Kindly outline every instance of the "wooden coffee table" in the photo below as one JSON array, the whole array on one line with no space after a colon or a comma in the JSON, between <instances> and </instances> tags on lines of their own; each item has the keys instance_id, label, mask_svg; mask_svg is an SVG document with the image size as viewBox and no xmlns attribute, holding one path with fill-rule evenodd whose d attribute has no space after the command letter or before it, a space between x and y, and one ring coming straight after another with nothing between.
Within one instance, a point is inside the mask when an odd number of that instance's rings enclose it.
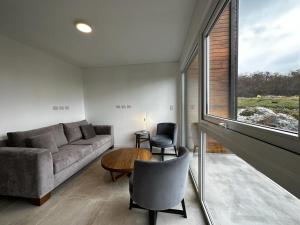
<instances>
[{"instance_id":1,"label":"wooden coffee table","mask_svg":"<svg viewBox=\"0 0 300 225\"><path fill-rule=\"evenodd\" d=\"M101 163L102 167L110 172L113 181L125 175L129 175L134 169L134 161L137 160L151 160L152 156L151 152L147 149L135 148L123 148L108 153L102 157ZM119 175L115 176L114 175L113 173L119 173Z\"/></svg>"}]
</instances>

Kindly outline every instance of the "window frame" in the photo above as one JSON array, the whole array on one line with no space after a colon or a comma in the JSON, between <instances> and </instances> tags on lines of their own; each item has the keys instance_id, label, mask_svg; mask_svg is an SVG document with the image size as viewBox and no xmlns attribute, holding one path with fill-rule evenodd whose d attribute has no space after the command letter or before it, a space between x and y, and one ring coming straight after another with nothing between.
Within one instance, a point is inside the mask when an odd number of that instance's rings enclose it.
<instances>
[{"instance_id":1,"label":"window frame","mask_svg":"<svg viewBox=\"0 0 300 225\"><path fill-rule=\"evenodd\" d=\"M238 14L238 0L220 0L202 34L202 42L203 50L202 48L203 62L203 86L202 97L202 119L211 123L216 124L256 139L276 146L286 150L300 155L300 120L298 120L298 133L294 133L268 127L255 124L244 123L236 120L236 87L237 89L236 80L238 72L238 67L237 63L238 57L238 41L236 37L238 37ZM208 109L209 95L208 91L209 75L208 67L209 57L208 53L209 35L215 24L225 8L225 7L232 2L230 16L231 29L230 46L230 58L229 62L230 74L229 101L230 109L229 118L224 118L208 114ZM236 31L235 35L231 34ZM300 104L300 97L299 99L299 106Z\"/></svg>"},{"instance_id":2,"label":"window frame","mask_svg":"<svg viewBox=\"0 0 300 225\"><path fill-rule=\"evenodd\" d=\"M197 41L189 57L185 67L182 73L183 75L183 83L184 81L183 88L183 99L184 105L183 103L184 111L183 121L184 123L184 142L182 142L186 145L187 144L188 132L187 126L188 118L187 114L188 116L187 93L187 76L188 70L193 61L197 54L198 56L199 54L199 46ZM200 109L199 105L198 104L198 113ZM201 71L199 69L199 79L200 77L200 73ZM199 94L198 96L198 103L199 101ZM198 82L199 88L200 90L200 86ZM199 58L198 59L199 61Z\"/></svg>"}]
</instances>

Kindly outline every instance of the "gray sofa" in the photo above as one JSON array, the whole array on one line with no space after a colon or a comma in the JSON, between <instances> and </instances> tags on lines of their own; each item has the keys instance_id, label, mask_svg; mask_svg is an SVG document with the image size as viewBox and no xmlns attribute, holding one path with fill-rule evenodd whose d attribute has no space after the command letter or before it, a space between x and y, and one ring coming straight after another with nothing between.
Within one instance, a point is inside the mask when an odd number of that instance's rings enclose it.
<instances>
[{"instance_id":1,"label":"gray sofa","mask_svg":"<svg viewBox=\"0 0 300 225\"><path fill-rule=\"evenodd\" d=\"M72 123L58 124L38 129L20 132L13 132L7 133L8 141L0 141L0 195L22 197L31 199L34 204L40 205L49 199L51 191L99 156L108 149L113 147L114 142L112 126L94 126L96 137L84 140L79 126L88 124L86 120ZM37 148L29 148L27 143L28 139L34 136L46 133L51 133L59 150L54 153L47 149Z\"/></svg>"}]
</instances>

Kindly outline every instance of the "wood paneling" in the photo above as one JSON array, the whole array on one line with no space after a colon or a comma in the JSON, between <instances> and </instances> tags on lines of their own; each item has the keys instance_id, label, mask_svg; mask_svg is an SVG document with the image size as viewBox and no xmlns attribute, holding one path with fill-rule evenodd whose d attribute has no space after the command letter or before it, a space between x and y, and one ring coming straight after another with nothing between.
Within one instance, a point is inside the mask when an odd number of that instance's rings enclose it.
<instances>
[{"instance_id":1,"label":"wood paneling","mask_svg":"<svg viewBox=\"0 0 300 225\"><path fill-rule=\"evenodd\" d=\"M208 101L209 114L222 117L229 118L229 100L230 70L230 5L228 5L223 12L214 26L209 35L209 88L208 86L209 94L209 103ZM225 153L230 152L211 137L207 136L207 152L214 153Z\"/></svg>"},{"instance_id":2,"label":"wood paneling","mask_svg":"<svg viewBox=\"0 0 300 225\"><path fill-rule=\"evenodd\" d=\"M223 12L214 26L209 35L209 88L209 114L213 115L227 118L229 115L229 84L230 79L229 74L230 70L230 5L228 5Z\"/></svg>"}]
</instances>

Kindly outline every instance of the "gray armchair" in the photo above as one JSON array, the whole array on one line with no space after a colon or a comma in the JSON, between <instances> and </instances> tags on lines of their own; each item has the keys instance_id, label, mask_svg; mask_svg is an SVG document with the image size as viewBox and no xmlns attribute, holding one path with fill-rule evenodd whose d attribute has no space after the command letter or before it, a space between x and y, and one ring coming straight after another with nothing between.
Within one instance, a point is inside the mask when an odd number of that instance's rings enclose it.
<instances>
[{"instance_id":1,"label":"gray armchair","mask_svg":"<svg viewBox=\"0 0 300 225\"><path fill-rule=\"evenodd\" d=\"M176 144L177 142L177 127L176 123L161 123L157 124L157 134L150 139L150 149L152 154L152 151L153 147L156 147L161 149L161 153L153 153L155 155L161 155L161 160L164 161L164 156L167 155L173 155L177 156ZM169 147L174 147L175 154L165 154L165 148L171 148Z\"/></svg>"},{"instance_id":2,"label":"gray armchair","mask_svg":"<svg viewBox=\"0 0 300 225\"><path fill-rule=\"evenodd\" d=\"M186 189L188 172L190 157L189 151L185 147L180 147L179 150L178 158L161 162L135 160L135 169L130 178L130 184L129 188L130 192L130 209L135 208L141 208L149 211L149 219L150 225L156 225L157 213L160 212L177 214L181 215L185 218L187 218L184 199L184 195ZM181 203L183 210L170 209Z\"/></svg>"}]
</instances>

